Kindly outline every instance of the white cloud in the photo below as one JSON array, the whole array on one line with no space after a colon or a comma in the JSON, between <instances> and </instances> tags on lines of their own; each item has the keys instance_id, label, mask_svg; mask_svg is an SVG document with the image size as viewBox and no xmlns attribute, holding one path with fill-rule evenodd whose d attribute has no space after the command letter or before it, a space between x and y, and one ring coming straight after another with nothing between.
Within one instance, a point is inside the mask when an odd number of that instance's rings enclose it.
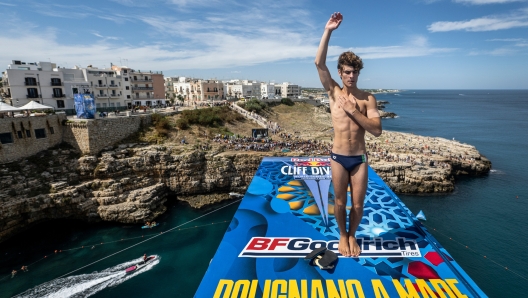
<instances>
[{"instance_id":1,"label":"white cloud","mask_svg":"<svg viewBox=\"0 0 528 298\"><path fill-rule=\"evenodd\" d=\"M0 5L7 6L13 6L11 7L15 6L17 6L13 4L0 2Z\"/></svg>"},{"instance_id":2,"label":"white cloud","mask_svg":"<svg viewBox=\"0 0 528 298\"><path fill-rule=\"evenodd\" d=\"M493 41L510 42L517 42L525 40L521 38L507 38L503 39L489 39L485 41Z\"/></svg>"},{"instance_id":3,"label":"white cloud","mask_svg":"<svg viewBox=\"0 0 528 298\"><path fill-rule=\"evenodd\" d=\"M453 2L459 3L476 5L493 4L500 4L514 2L525 2L525 0L453 0Z\"/></svg>"},{"instance_id":4,"label":"white cloud","mask_svg":"<svg viewBox=\"0 0 528 298\"><path fill-rule=\"evenodd\" d=\"M427 27L430 32L466 31L492 31L523 27L528 27L528 10L524 9L512 14L496 16L489 16L463 21L442 21L433 23Z\"/></svg>"}]
</instances>

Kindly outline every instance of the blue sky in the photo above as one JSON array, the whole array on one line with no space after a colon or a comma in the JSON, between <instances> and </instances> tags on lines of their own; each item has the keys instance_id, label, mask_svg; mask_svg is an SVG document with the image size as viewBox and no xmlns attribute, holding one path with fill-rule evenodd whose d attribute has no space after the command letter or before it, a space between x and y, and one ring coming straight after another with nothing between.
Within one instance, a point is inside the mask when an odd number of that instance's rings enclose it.
<instances>
[{"instance_id":1,"label":"blue sky","mask_svg":"<svg viewBox=\"0 0 528 298\"><path fill-rule=\"evenodd\" d=\"M309 87L321 87L313 62L318 44L327 20L333 12L340 11L344 17L343 23L332 35L327 63L333 75L337 79L336 58L343 51L352 50L363 58L365 66L361 73L358 84L360 88L437 89L528 89L528 0L354 0L343 1L301 0L93 0L89 1L31 0L0 0L0 17L2 24L0 35L0 69L4 69L14 59L28 62L51 61L62 67L85 66L109 67L110 63L126 65L135 69L161 71L167 76L188 76L223 79L248 79L275 82L287 81Z\"/></svg>"}]
</instances>

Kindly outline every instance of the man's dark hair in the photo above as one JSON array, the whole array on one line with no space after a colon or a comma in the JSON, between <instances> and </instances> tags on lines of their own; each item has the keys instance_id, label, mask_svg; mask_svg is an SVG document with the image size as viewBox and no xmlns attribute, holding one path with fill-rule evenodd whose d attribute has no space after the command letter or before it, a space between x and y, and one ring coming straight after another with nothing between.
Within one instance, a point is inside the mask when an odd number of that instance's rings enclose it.
<instances>
[{"instance_id":1,"label":"man's dark hair","mask_svg":"<svg viewBox=\"0 0 528 298\"><path fill-rule=\"evenodd\" d=\"M355 68L353 69L359 71L363 68L363 63L361 58L352 52L351 51L347 51L347 52L342 53L339 57L337 66L338 70L342 70L345 65L348 66Z\"/></svg>"}]
</instances>

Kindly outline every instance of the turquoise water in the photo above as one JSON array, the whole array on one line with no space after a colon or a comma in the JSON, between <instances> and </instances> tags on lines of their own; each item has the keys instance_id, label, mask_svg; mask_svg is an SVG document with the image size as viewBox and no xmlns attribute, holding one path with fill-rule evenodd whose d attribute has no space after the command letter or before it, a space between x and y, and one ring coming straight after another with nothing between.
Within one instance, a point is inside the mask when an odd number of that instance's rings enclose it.
<instances>
[{"instance_id":1,"label":"turquoise water","mask_svg":"<svg viewBox=\"0 0 528 298\"><path fill-rule=\"evenodd\" d=\"M141 229L140 225L101 224L91 225L76 221L61 220L41 225L0 245L0 252L4 257L1 262L0 297L10 297L37 286L37 292L21 295L25 297L40 297L46 293L53 293L54 287L61 285L66 288L65 293L70 295L82 291L83 286L111 283L113 287L106 287L100 291L92 290L94 297L192 297L196 290L233 216L238 206L238 201L232 201L215 207L227 206L217 211L213 209L194 210L187 205L176 201L174 197L169 199L168 211L157 220L161 225L152 229ZM161 257L159 263L146 271L129 278L123 273L125 266L119 270L115 269L110 275L102 271L130 262L141 257L144 253ZM156 235L159 236L71 274L77 278L72 281L62 279L53 281L44 287L42 284L117 252ZM12 279L9 273L13 269L18 269L23 265L29 265L29 272L20 272ZM201 216L203 217L165 234L159 234ZM77 249L54 253L55 250L65 250L69 248ZM129 240L119 239L136 238ZM42 259L45 254L47 258Z\"/></svg>"},{"instance_id":2,"label":"turquoise water","mask_svg":"<svg viewBox=\"0 0 528 298\"><path fill-rule=\"evenodd\" d=\"M492 161L492 172L484 177L458 179L454 193L445 195L427 196L399 196L415 215L421 209L427 217L425 224L433 235L440 241L485 293L492 297L526 297L528 292L528 255L526 248L528 237L528 180L528 91L504 90L445 90L439 91L412 90L403 92L398 95L390 94L377 95L377 100L389 100L386 110L394 112L400 116L395 119L388 119L383 122L384 129L455 139L475 146L484 155Z\"/></svg>"},{"instance_id":3,"label":"turquoise water","mask_svg":"<svg viewBox=\"0 0 528 298\"><path fill-rule=\"evenodd\" d=\"M528 255L524 246L528 239L528 189L526 169L528 169L528 137L528 91L464 90L411 90L395 94L377 94L378 100L388 100L387 110L398 114L400 118L383 120L384 129L459 140L473 145L493 162L493 172L484 177L458 179L454 193L445 195L423 196L399 196L415 214L422 209L427 217L425 224L436 238L443 244L461 266L490 297L524 297L528 291ZM142 230L139 225L126 225L110 223L90 225L79 222L62 220L42 224L0 245L0 297L9 297L33 288L42 292L55 293L56 285L63 285L69 293L83 291L81 287L96 284L87 291L95 293L93 297L192 297L238 205L234 204L207 215L217 209L194 210L170 197L167 212L157 220L162 225L150 230ZM122 274L122 270L145 253L159 255L159 263L132 277ZM71 274L75 278L54 280L56 278L127 248L154 235L159 236ZM13 269L18 269L23 265L29 265L29 272L20 272L11 280L9 272ZM163 234L159 234L205 214L205 216L176 230ZM96 292L97 285L107 285ZM53 253L56 249L64 252Z\"/></svg>"}]
</instances>

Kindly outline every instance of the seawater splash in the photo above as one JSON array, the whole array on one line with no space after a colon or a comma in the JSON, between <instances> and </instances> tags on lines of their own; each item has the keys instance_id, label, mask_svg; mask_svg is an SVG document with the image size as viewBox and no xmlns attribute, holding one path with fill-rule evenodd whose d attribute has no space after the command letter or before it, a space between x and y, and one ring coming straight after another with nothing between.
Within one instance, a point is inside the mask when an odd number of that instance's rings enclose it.
<instances>
[{"instance_id":1,"label":"seawater splash","mask_svg":"<svg viewBox=\"0 0 528 298\"><path fill-rule=\"evenodd\" d=\"M150 270L159 263L160 257L156 255L156 259L134 272L128 274L124 271L131 266L140 263L142 258L137 259L117 265L99 272L94 272L89 274L85 274L66 277L53 280L37 286L22 293L14 297L20 298L25 297L45 297L49 298L80 297L89 297L106 288L116 286L140 274Z\"/></svg>"}]
</instances>

